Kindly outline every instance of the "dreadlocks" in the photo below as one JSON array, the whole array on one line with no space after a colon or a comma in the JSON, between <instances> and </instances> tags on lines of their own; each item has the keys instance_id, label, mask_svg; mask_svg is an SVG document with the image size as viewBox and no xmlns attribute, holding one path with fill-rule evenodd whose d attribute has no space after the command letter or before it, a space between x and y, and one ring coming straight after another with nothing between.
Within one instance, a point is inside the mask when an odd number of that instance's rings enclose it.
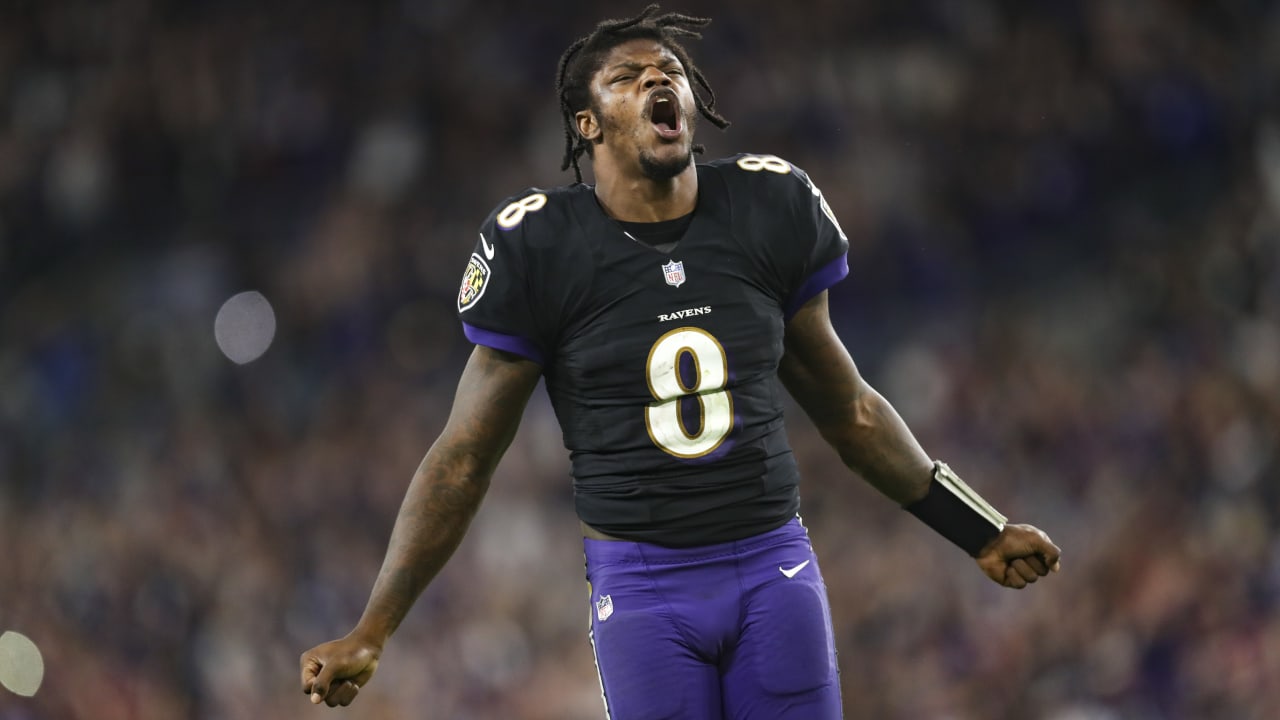
<instances>
[{"instance_id":1,"label":"dreadlocks","mask_svg":"<svg viewBox=\"0 0 1280 720\"><path fill-rule=\"evenodd\" d=\"M715 93L678 41L680 37L698 39L702 36L697 30L709 24L712 19L694 17L678 13L656 14L660 7L652 3L636 16L628 19L603 20L589 35L580 38L568 47L560 59L556 79L556 89L565 130L565 153L560 170L566 170L572 165L577 182L582 182L582 173L578 162L581 155L591 153L591 144L577 132L573 114L591 105L590 81L609 51L623 42L638 38L655 39L671 50L689 75L706 94L706 99L693 87L693 93L698 112L718 128L725 129L730 123L715 111ZM692 151L700 153L704 147L695 144Z\"/></svg>"}]
</instances>

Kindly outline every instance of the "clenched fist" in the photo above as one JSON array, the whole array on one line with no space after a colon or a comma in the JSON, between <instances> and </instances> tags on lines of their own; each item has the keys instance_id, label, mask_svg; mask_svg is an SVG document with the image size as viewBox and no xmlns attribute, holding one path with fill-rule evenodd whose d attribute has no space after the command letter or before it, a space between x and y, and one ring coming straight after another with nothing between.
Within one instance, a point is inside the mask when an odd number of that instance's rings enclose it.
<instances>
[{"instance_id":1,"label":"clenched fist","mask_svg":"<svg viewBox=\"0 0 1280 720\"><path fill-rule=\"evenodd\" d=\"M1020 589L1051 572L1057 572L1060 568L1061 551L1044 532L1033 526L1024 524L1007 524L998 536L988 543L976 558L977 563L986 575L1003 586Z\"/></svg>"},{"instance_id":2,"label":"clenched fist","mask_svg":"<svg viewBox=\"0 0 1280 720\"><path fill-rule=\"evenodd\" d=\"M319 645L301 655L302 691L309 695L312 703L317 704L324 702L331 707L350 705L362 687L366 685L376 670L382 647L358 636L349 635L343 638Z\"/></svg>"}]
</instances>

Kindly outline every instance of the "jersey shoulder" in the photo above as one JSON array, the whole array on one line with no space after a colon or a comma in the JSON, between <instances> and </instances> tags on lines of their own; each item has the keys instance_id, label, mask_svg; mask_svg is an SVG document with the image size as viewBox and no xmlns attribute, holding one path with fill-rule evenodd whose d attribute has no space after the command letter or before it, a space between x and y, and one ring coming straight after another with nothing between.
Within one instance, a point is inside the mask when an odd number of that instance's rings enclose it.
<instances>
[{"instance_id":1,"label":"jersey shoulder","mask_svg":"<svg viewBox=\"0 0 1280 720\"><path fill-rule=\"evenodd\" d=\"M521 192L506 198L494 207L482 226L481 234L492 236L494 243L500 239L506 244L514 244L529 248L541 247L554 244L568 233L569 229L576 224L582 201L590 199L591 187L581 183L550 188L529 187Z\"/></svg>"},{"instance_id":2,"label":"jersey shoulder","mask_svg":"<svg viewBox=\"0 0 1280 720\"><path fill-rule=\"evenodd\" d=\"M704 166L707 170L720 176L732 194L746 193L751 195L772 197L776 201L779 197L794 201L806 200L814 194L812 181L803 169L776 155L743 153L707 162Z\"/></svg>"}]
</instances>

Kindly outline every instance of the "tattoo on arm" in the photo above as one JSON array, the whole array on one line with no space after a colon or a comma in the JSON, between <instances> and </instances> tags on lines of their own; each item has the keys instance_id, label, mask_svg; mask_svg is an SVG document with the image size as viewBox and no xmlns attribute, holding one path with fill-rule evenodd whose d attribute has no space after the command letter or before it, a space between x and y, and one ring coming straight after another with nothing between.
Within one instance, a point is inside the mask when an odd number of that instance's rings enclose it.
<instances>
[{"instance_id":1,"label":"tattoo on arm","mask_svg":"<svg viewBox=\"0 0 1280 720\"><path fill-rule=\"evenodd\" d=\"M483 497L486 484L475 479L453 477L446 467L437 466L434 470L420 471L410 485L396 522L384 561L361 623L373 625L379 635L388 636L396 629L429 581L436 575L460 543Z\"/></svg>"},{"instance_id":2,"label":"tattoo on arm","mask_svg":"<svg viewBox=\"0 0 1280 720\"><path fill-rule=\"evenodd\" d=\"M416 600L460 544L486 492L492 472L514 436L524 408L541 372L536 364L479 346L464 370L447 426L424 458L411 481L397 517L384 561L357 629L382 643L400 624Z\"/></svg>"}]
</instances>

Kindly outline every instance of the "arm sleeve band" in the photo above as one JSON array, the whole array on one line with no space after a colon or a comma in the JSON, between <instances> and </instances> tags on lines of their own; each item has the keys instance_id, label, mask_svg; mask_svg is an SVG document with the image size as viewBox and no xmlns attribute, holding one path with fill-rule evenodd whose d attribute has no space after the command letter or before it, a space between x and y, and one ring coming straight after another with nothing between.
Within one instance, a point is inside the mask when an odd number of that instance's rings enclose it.
<instances>
[{"instance_id":1,"label":"arm sleeve band","mask_svg":"<svg viewBox=\"0 0 1280 720\"><path fill-rule=\"evenodd\" d=\"M935 460L933 476L925 497L903 508L975 558L986 545L1002 531L1007 519L965 483L943 462Z\"/></svg>"}]
</instances>

